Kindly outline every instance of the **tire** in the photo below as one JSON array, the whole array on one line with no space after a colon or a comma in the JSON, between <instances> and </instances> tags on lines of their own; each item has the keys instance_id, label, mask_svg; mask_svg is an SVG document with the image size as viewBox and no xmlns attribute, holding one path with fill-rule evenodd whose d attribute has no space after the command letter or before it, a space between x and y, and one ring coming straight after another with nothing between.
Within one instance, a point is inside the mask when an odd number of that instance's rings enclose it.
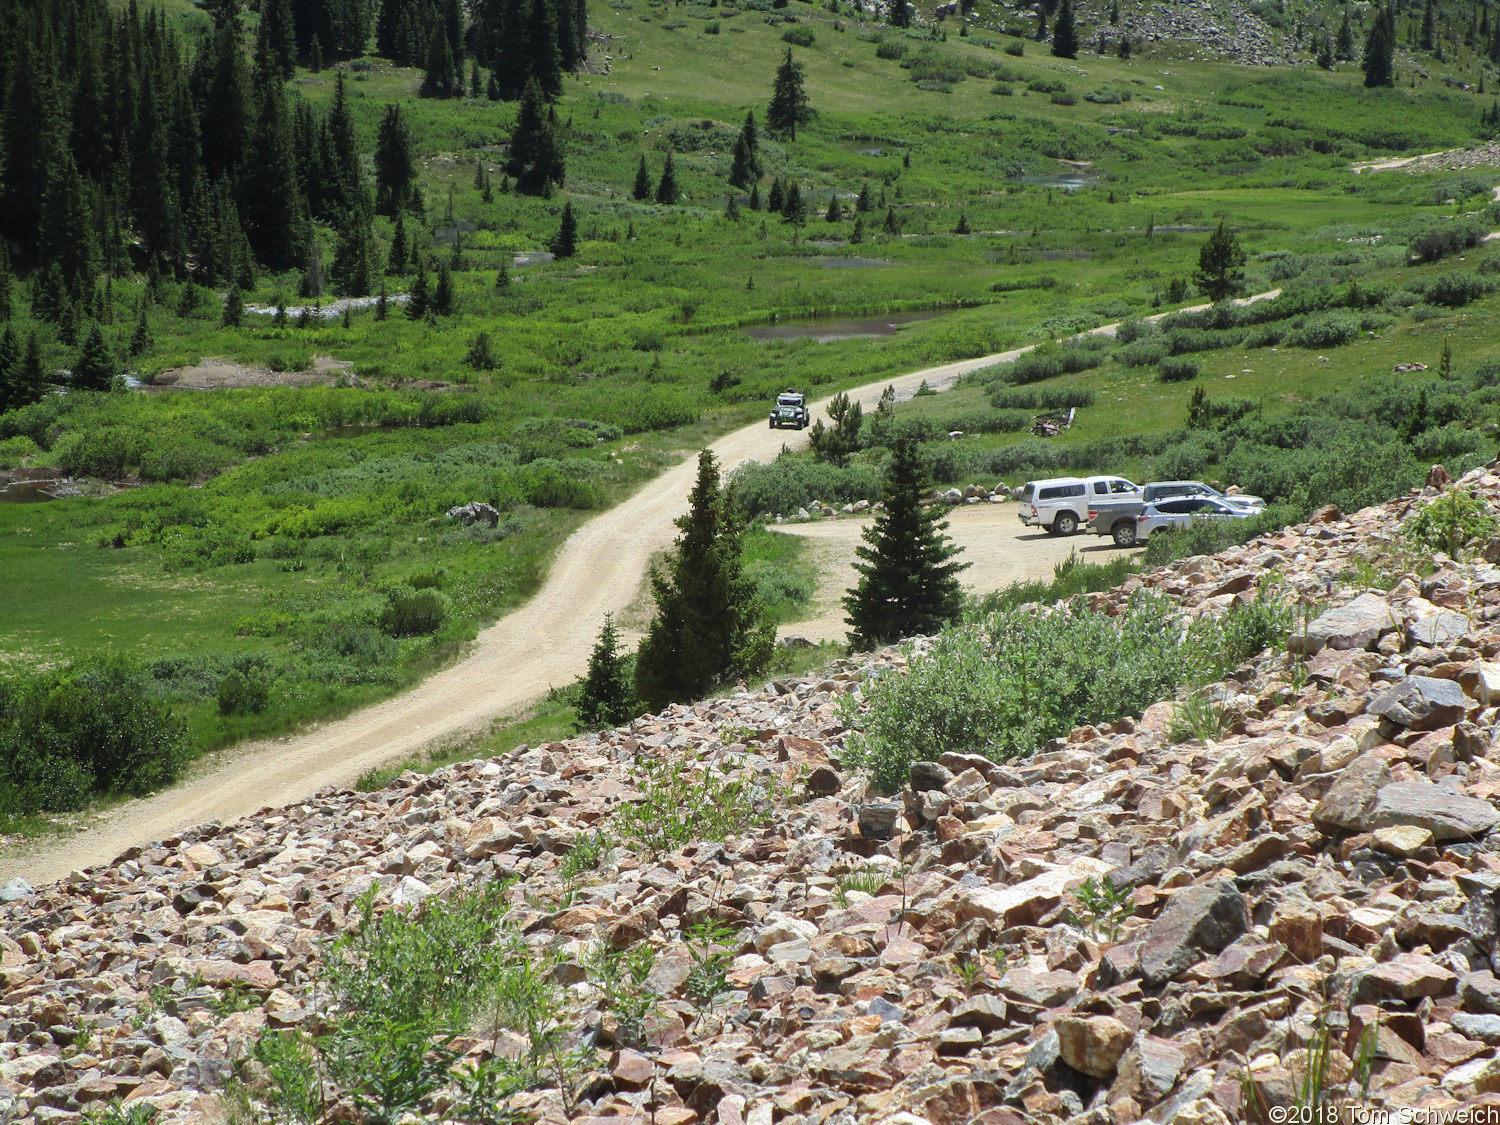
<instances>
[{"instance_id":1,"label":"tire","mask_svg":"<svg viewBox=\"0 0 1500 1125\"><path fill-rule=\"evenodd\" d=\"M777 427L776 424L773 420L768 423L768 428L774 431Z\"/></svg>"},{"instance_id":2,"label":"tire","mask_svg":"<svg viewBox=\"0 0 1500 1125\"><path fill-rule=\"evenodd\" d=\"M1063 536L1071 536L1077 530L1078 524L1077 518L1073 513L1065 511L1057 514L1054 519L1053 526L1054 533Z\"/></svg>"},{"instance_id":3,"label":"tire","mask_svg":"<svg viewBox=\"0 0 1500 1125\"><path fill-rule=\"evenodd\" d=\"M1136 526L1134 522L1122 521L1114 526L1111 533L1116 545L1122 548L1133 548L1137 542Z\"/></svg>"}]
</instances>

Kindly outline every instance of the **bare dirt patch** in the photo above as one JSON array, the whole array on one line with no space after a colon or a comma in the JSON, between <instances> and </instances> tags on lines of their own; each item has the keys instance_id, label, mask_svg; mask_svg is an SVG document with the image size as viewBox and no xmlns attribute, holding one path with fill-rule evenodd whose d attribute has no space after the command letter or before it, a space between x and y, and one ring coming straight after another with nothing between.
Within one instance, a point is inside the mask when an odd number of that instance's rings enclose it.
<instances>
[{"instance_id":1,"label":"bare dirt patch","mask_svg":"<svg viewBox=\"0 0 1500 1125\"><path fill-rule=\"evenodd\" d=\"M311 366L303 371L276 372L265 366L243 364L216 357L205 357L196 365L167 370L156 376L150 387L203 390L280 386L302 387L316 385L331 385L342 375L347 379L353 371L353 363L324 355L314 357Z\"/></svg>"}]
</instances>

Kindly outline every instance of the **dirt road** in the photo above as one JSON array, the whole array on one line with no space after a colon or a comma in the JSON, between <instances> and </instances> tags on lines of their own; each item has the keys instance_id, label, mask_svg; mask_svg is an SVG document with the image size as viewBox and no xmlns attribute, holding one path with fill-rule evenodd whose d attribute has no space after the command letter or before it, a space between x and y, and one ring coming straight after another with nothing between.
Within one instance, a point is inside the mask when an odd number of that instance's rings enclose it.
<instances>
[{"instance_id":1,"label":"dirt road","mask_svg":"<svg viewBox=\"0 0 1500 1125\"><path fill-rule=\"evenodd\" d=\"M950 513L948 535L964 550L960 560L971 564L960 576L965 588L980 592L994 591L1016 581L1053 579L1055 566L1075 550L1085 562L1106 562L1123 553L1107 538L1081 533L1064 539L1020 525L1014 503L957 506ZM861 541L861 532L871 521L847 518L783 526L776 530L808 539L820 583L807 619L783 626L782 633L797 633L816 641L845 641L847 629L841 599L855 581L854 550Z\"/></svg>"},{"instance_id":2,"label":"dirt road","mask_svg":"<svg viewBox=\"0 0 1500 1125\"><path fill-rule=\"evenodd\" d=\"M538 595L482 633L464 658L400 696L286 739L243 745L204 763L186 780L162 794L118 806L87 830L61 840L9 848L0 858L0 883L19 875L35 885L63 878L73 870L108 862L130 846L166 838L189 826L211 820L229 821L306 798L325 786L347 786L367 770L483 728L581 673L606 613L622 611L636 596L652 555L670 546L696 473L696 458L689 458L616 507L591 520L568 538ZM887 378L847 392L870 412L887 385L894 385L898 399L908 399L923 381L933 390L948 390L962 375L1021 356L1035 346L1029 346ZM730 433L712 445L725 471L746 461L774 459L783 444L804 447L807 435L755 424ZM1241 304L1276 296L1280 289L1242 299ZM813 415L823 415L828 399L811 404ZM1111 335L1119 325L1110 324L1092 331ZM1038 564L1048 576L1056 558Z\"/></svg>"},{"instance_id":3,"label":"dirt road","mask_svg":"<svg viewBox=\"0 0 1500 1125\"><path fill-rule=\"evenodd\" d=\"M581 673L606 613L621 611L634 596L652 555L671 544L676 532L672 520L683 511L696 471L695 457L655 478L629 499L585 524L563 546L540 593L479 636L466 657L409 691L350 716L286 739L242 746L208 764L172 790L113 809L96 826L65 839L10 849L0 859L0 883L19 875L36 885L61 878L73 870L107 862L130 846L164 838L207 820L229 821L308 797L321 787L348 785L366 770L481 728ZM924 379L933 389L946 389L965 373L1018 356L1030 348L1021 349L928 369L866 386L850 393L870 411L887 384L894 384L900 397L908 397ZM803 446L806 435L756 424L728 434L712 446L726 470L750 459L774 459L783 444ZM820 415L827 402L817 402L812 409Z\"/></svg>"}]
</instances>

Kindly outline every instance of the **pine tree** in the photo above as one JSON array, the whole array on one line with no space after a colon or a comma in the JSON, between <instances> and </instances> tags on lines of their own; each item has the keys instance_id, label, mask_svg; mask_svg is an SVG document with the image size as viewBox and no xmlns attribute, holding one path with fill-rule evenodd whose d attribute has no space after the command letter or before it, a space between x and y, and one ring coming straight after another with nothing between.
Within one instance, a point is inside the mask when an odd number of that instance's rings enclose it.
<instances>
[{"instance_id":1,"label":"pine tree","mask_svg":"<svg viewBox=\"0 0 1500 1125\"><path fill-rule=\"evenodd\" d=\"M434 27L430 38L421 93L423 97L438 98L450 98L462 95L462 85L457 72L449 38L442 27Z\"/></svg>"},{"instance_id":2,"label":"pine tree","mask_svg":"<svg viewBox=\"0 0 1500 1125\"><path fill-rule=\"evenodd\" d=\"M1194 280L1201 292L1212 301L1217 302L1242 293L1246 255L1237 238L1222 221L1200 250L1199 265Z\"/></svg>"},{"instance_id":3,"label":"pine tree","mask_svg":"<svg viewBox=\"0 0 1500 1125\"><path fill-rule=\"evenodd\" d=\"M503 261L496 275L495 288L502 293L509 289L511 285L511 279L509 273L508 267Z\"/></svg>"},{"instance_id":4,"label":"pine tree","mask_svg":"<svg viewBox=\"0 0 1500 1125\"><path fill-rule=\"evenodd\" d=\"M752 184L748 205L752 211L757 211L761 210L761 202L758 184Z\"/></svg>"},{"instance_id":5,"label":"pine tree","mask_svg":"<svg viewBox=\"0 0 1500 1125\"><path fill-rule=\"evenodd\" d=\"M851 643L861 649L915 635L930 635L959 615L964 605L958 574L969 564L953 561L959 550L943 532L947 526L936 509L923 507L924 480L920 453L914 437L905 433L897 438L883 490L885 509L862 534L865 543L856 548L859 579L843 600Z\"/></svg>"},{"instance_id":6,"label":"pine tree","mask_svg":"<svg viewBox=\"0 0 1500 1125\"><path fill-rule=\"evenodd\" d=\"M773 213L781 214L785 208L786 190L781 177L777 177L773 182L767 200L767 209Z\"/></svg>"},{"instance_id":7,"label":"pine tree","mask_svg":"<svg viewBox=\"0 0 1500 1125\"><path fill-rule=\"evenodd\" d=\"M1344 8L1335 46L1335 53L1337 58L1342 61L1351 61L1354 55L1354 45L1353 32L1349 17L1347 4Z\"/></svg>"},{"instance_id":8,"label":"pine tree","mask_svg":"<svg viewBox=\"0 0 1500 1125\"><path fill-rule=\"evenodd\" d=\"M754 163L743 135L736 137L732 152L732 161L728 179L731 186L739 188L748 187L755 177Z\"/></svg>"},{"instance_id":9,"label":"pine tree","mask_svg":"<svg viewBox=\"0 0 1500 1125\"><path fill-rule=\"evenodd\" d=\"M76 389L87 391L107 391L111 389L115 376L120 373L115 358L98 324L93 324L82 350L73 367L72 384Z\"/></svg>"},{"instance_id":10,"label":"pine tree","mask_svg":"<svg viewBox=\"0 0 1500 1125\"><path fill-rule=\"evenodd\" d=\"M550 246L552 252L557 259L571 258L576 253L577 233L577 223L570 201L565 204L562 214L559 229Z\"/></svg>"},{"instance_id":11,"label":"pine tree","mask_svg":"<svg viewBox=\"0 0 1500 1125\"><path fill-rule=\"evenodd\" d=\"M409 300L406 307L407 316L413 320L423 320L427 315L431 305L425 257L419 253L415 255L415 275L409 293Z\"/></svg>"},{"instance_id":12,"label":"pine tree","mask_svg":"<svg viewBox=\"0 0 1500 1125\"><path fill-rule=\"evenodd\" d=\"M339 239L331 273L340 296L367 296L372 290L378 270L373 223L369 202L362 187L357 187L351 208L345 216L339 232Z\"/></svg>"},{"instance_id":13,"label":"pine tree","mask_svg":"<svg viewBox=\"0 0 1500 1125\"><path fill-rule=\"evenodd\" d=\"M1420 34L1419 45L1422 50L1430 51L1434 50L1434 12L1432 0L1427 0L1424 11Z\"/></svg>"},{"instance_id":14,"label":"pine tree","mask_svg":"<svg viewBox=\"0 0 1500 1125\"><path fill-rule=\"evenodd\" d=\"M781 211L783 222L801 226L806 220L806 208L799 185L793 181L786 190Z\"/></svg>"},{"instance_id":15,"label":"pine tree","mask_svg":"<svg viewBox=\"0 0 1500 1125\"><path fill-rule=\"evenodd\" d=\"M674 160L672 151L668 150L662 173L656 189L655 199L658 204L670 205L677 203L679 196L679 191L675 174Z\"/></svg>"},{"instance_id":16,"label":"pine tree","mask_svg":"<svg viewBox=\"0 0 1500 1125\"><path fill-rule=\"evenodd\" d=\"M774 625L762 621L754 582L743 573L741 526L730 495L722 489L717 463L711 450L701 452L689 512L675 522L682 532L665 567L654 571L650 579L658 612L639 648L634 679L637 695L653 710L673 701L699 698L716 682L736 674L751 674L766 664L774 643Z\"/></svg>"},{"instance_id":17,"label":"pine tree","mask_svg":"<svg viewBox=\"0 0 1500 1125\"><path fill-rule=\"evenodd\" d=\"M789 140L795 140L797 125L810 120L811 114L804 88L802 65L794 61L789 46L774 78L772 97L768 109L767 120L772 129L787 135Z\"/></svg>"},{"instance_id":18,"label":"pine tree","mask_svg":"<svg viewBox=\"0 0 1500 1125\"><path fill-rule=\"evenodd\" d=\"M21 401L21 395L17 380L20 372L21 352L13 327L7 324L0 336L0 415L27 404Z\"/></svg>"},{"instance_id":19,"label":"pine tree","mask_svg":"<svg viewBox=\"0 0 1500 1125\"><path fill-rule=\"evenodd\" d=\"M149 328L147 302L143 300L140 305L139 314L129 342L128 350L130 356L135 357L142 355L152 346L152 339Z\"/></svg>"},{"instance_id":20,"label":"pine tree","mask_svg":"<svg viewBox=\"0 0 1500 1125\"><path fill-rule=\"evenodd\" d=\"M652 196L652 184L645 156L641 154L632 193L634 199L638 201L649 201Z\"/></svg>"},{"instance_id":21,"label":"pine tree","mask_svg":"<svg viewBox=\"0 0 1500 1125\"><path fill-rule=\"evenodd\" d=\"M1078 44L1072 4L1072 0L1061 0L1053 26L1053 39L1051 52L1054 57L1073 59L1077 57Z\"/></svg>"},{"instance_id":22,"label":"pine tree","mask_svg":"<svg viewBox=\"0 0 1500 1125\"><path fill-rule=\"evenodd\" d=\"M408 246L408 241L405 233L403 213L398 211L393 231L391 246L388 256L388 272L393 275L400 275L405 273L409 263Z\"/></svg>"},{"instance_id":23,"label":"pine tree","mask_svg":"<svg viewBox=\"0 0 1500 1125\"><path fill-rule=\"evenodd\" d=\"M899 235L900 231L900 225L895 216L893 207L888 207L883 227L884 233L891 235Z\"/></svg>"},{"instance_id":24,"label":"pine tree","mask_svg":"<svg viewBox=\"0 0 1500 1125\"><path fill-rule=\"evenodd\" d=\"M1111 0L1111 5L1109 11L1109 21L1111 25L1118 25L1119 21L1119 13L1118 0Z\"/></svg>"},{"instance_id":25,"label":"pine tree","mask_svg":"<svg viewBox=\"0 0 1500 1125\"><path fill-rule=\"evenodd\" d=\"M965 213L961 211L957 225L955 226L954 233L960 235L969 235L971 232Z\"/></svg>"},{"instance_id":26,"label":"pine tree","mask_svg":"<svg viewBox=\"0 0 1500 1125\"><path fill-rule=\"evenodd\" d=\"M843 217L843 211L836 194L832 194L827 208L825 214L825 220L830 223L836 223L842 221Z\"/></svg>"},{"instance_id":27,"label":"pine tree","mask_svg":"<svg viewBox=\"0 0 1500 1125\"><path fill-rule=\"evenodd\" d=\"M0 239L0 323L8 323L14 316L13 286L14 274L9 250L3 239Z\"/></svg>"},{"instance_id":28,"label":"pine tree","mask_svg":"<svg viewBox=\"0 0 1500 1125\"><path fill-rule=\"evenodd\" d=\"M1395 39L1394 16L1390 9L1378 9L1366 42L1362 66L1366 88L1394 87L1394 63Z\"/></svg>"},{"instance_id":29,"label":"pine tree","mask_svg":"<svg viewBox=\"0 0 1500 1125\"><path fill-rule=\"evenodd\" d=\"M738 222L740 218L740 209L736 197L732 194L727 197L725 212L725 217L731 221Z\"/></svg>"},{"instance_id":30,"label":"pine tree","mask_svg":"<svg viewBox=\"0 0 1500 1125\"><path fill-rule=\"evenodd\" d=\"M1326 35L1321 35L1314 38L1312 46L1315 64L1322 69L1331 71L1335 64L1332 43Z\"/></svg>"},{"instance_id":31,"label":"pine tree","mask_svg":"<svg viewBox=\"0 0 1500 1125\"><path fill-rule=\"evenodd\" d=\"M433 291L431 302L431 311L438 316L451 316L456 310L456 297L452 271L446 263L440 263L439 268L438 279Z\"/></svg>"},{"instance_id":32,"label":"pine tree","mask_svg":"<svg viewBox=\"0 0 1500 1125\"><path fill-rule=\"evenodd\" d=\"M856 214L855 222L850 235L850 240L851 244L860 244L864 242L865 238L865 228L863 215Z\"/></svg>"},{"instance_id":33,"label":"pine tree","mask_svg":"<svg viewBox=\"0 0 1500 1125\"><path fill-rule=\"evenodd\" d=\"M297 171L284 95L278 83L263 91L253 144L244 162L244 173L239 182L239 204L246 235L258 260L273 270L285 270L295 265L306 245L304 198Z\"/></svg>"},{"instance_id":34,"label":"pine tree","mask_svg":"<svg viewBox=\"0 0 1500 1125\"><path fill-rule=\"evenodd\" d=\"M542 89L534 78L527 82L521 98L516 124L511 140L508 170L516 176L517 189L526 194L548 196L554 186L561 187L565 177L564 162L555 126L547 114Z\"/></svg>"},{"instance_id":35,"label":"pine tree","mask_svg":"<svg viewBox=\"0 0 1500 1125\"><path fill-rule=\"evenodd\" d=\"M241 292L237 285L231 285L227 293L221 316L221 326L228 328L237 328L241 326L244 313L244 304Z\"/></svg>"},{"instance_id":36,"label":"pine tree","mask_svg":"<svg viewBox=\"0 0 1500 1125\"><path fill-rule=\"evenodd\" d=\"M289 0L263 0L255 50L255 72L257 85L273 79L288 81L294 76L296 56L295 28Z\"/></svg>"},{"instance_id":37,"label":"pine tree","mask_svg":"<svg viewBox=\"0 0 1500 1125\"><path fill-rule=\"evenodd\" d=\"M611 615L606 615L603 626L589 660L587 671L582 683L576 710L578 730L594 730L620 725L635 717L638 711L626 657L621 653L618 632Z\"/></svg>"},{"instance_id":38,"label":"pine tree","mask_svg":"<svg viewBox=\"0 0 1500 1125\"><path fill-rule=\"evenodd\" d=\"M549 100L554 100L562 94L562 54L558 41L558 23L554 6L557 0L531 0L526 22L527 73L529 82L534 80Z\"/></svg>"},{"instance_id":39,"label":"pine tree","mask_svg":"<svg viewBox=\"0 0 1500 1125\"><path fill-rule=\"evenodd\" d=\"M899 28L907 28L911 26L913 18L913 6L906 0L892 0L888 13L888 22L891 26Z\"/></svg>"},{"instance_id":40,"label":"pine tree","mask_svg":"<svg viewBox=\"0 0 1500 1125\"><path fill-rule=\"evenodd\" d=\"M391 217L397 216L408 198L416 173L410 132L397 105L388 105L379 127L374 157L376 185L376 208L378 213Z\"/></svg>"}]
</instances>

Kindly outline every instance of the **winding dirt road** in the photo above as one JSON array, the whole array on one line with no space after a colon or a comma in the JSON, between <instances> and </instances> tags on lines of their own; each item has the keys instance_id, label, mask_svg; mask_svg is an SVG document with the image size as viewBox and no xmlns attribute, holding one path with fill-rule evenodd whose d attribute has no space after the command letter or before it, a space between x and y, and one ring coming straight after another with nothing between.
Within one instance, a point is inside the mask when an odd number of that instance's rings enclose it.
<instances>
[{"instance_id":1,"label":"winding dirt road","mask_svg":"<svg viewBox=\"0 0 1500 1125\"><path fill-rule=\"evenodd\" d=\"M285 739L243 745L204 762L182 783L155 796L122 804L73 837L8 847L0 859L0 884L18 875L37 885L63 878L72 871L106 863L131 846L167 838L188 827L211 820L233 821L262 809L294 803L327 786L347 786L367 770L481 730L498 717L513 714L554 686L572 681L583 669L606 614L622 612L635 596L652 557L670 545L696 473L696 458L690 458L647 484L627 501L587 522L565 542L539 594L482 633L464 658L399 696ZM874 409L886 385L894 385L898 399L909 398L921 383L945 391L966 373L1019 357L1034 345L877 381L848 392L868 410ZM805 446L807 435L754 424L725 435L711 446L726 472L747 461L775 458L782 445ZM1245 299L1242 303L1275 297L1277 290ZM828 399L811 404L814 414L822 415ZM1112 323L1092 331L1112 335L1118 326Z\"/></svg>"}]
</instances>

